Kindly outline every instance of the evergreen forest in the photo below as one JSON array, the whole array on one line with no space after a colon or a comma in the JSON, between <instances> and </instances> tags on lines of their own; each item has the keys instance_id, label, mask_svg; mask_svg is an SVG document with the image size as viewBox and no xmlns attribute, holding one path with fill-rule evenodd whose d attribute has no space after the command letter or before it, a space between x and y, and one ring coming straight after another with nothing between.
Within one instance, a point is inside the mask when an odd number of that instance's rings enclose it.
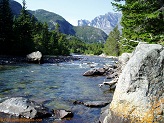
<instances>
[{"instance_id":1,"label":"evergreen forest","mask_svg":"<svg viewBox=\"0 0 164 123\"><path fill-rule=\"evenodd\" d=\"M136 46L139 42L143 42L160 44L164 45L164 1L162 0L113 0L116 2L124 1L125 3L126 4L112 3L116 11L121 11L123 15L122 17L121 24L123 28L121 37L119 41L120 47L120 51L123 52L131 52Z\"/></svg>"}]
</instances>

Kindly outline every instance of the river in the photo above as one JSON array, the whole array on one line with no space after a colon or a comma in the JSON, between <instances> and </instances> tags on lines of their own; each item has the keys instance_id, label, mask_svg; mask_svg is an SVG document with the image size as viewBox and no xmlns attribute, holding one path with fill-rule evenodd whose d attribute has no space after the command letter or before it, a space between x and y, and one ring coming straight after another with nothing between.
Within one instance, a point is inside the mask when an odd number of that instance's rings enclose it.
<instances>
[{"instance_id":1,"label":"river","mask_svg":"<svg viewBox=\"0 0 164 123\"><path fill-rule=\"evenodd\" d=\"M74 117L72 119L62 120L63 121L52 119L54 118L45 119L41 122L64 123L97 123L98 121L101 109L99 108L89 108L82 105L74 105L73 102L77 100L85 102L86 101L104 101L111 100L113 93L110 92L107 86L105 87L99 88L98 84L102 83L106 76L92 77L85 77L81 75L86 71L89 70L91 66L102 67L106 64L111 65L115 62L112 59L93 56L78 56L83 59L76 61L66 62L51 64L45 63L47 64L24 64L8 65L1 67L0 72L0 98L2 99L8 97L12 97L21 96L26 97L37 102L42 103L46 106L52 109L63 109L70 110L74 113Z\"/></svg>"}]
</instances>

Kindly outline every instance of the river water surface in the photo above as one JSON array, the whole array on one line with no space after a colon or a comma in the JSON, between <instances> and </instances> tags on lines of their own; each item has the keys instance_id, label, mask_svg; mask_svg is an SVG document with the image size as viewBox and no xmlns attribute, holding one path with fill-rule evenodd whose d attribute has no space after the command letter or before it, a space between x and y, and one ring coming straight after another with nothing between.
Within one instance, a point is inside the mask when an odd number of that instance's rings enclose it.
<instances>
[{"instance_id":1,"label":"river water surface","mask_svg":"<svg viewBox=\"0 0 164 123\"><path fill-rule=\"evenodd\" d=\"M82 58L81 60L77 61L66 62L54 64L21 64L17 65L5 66L1 67L0 72L0 98L2 99L8 97L23 96L40 103L42 103L46 106L52 109L63 109L70 110L74 113L74 117L72 119L62 120L63 121L52 119L54 118L45 119L41 122L64 123L97 123L99 118L101 108L89 108L82 105L74 105L73 102L77 100L85 102L86 101L104 101L111 100L113 94L108 91L108 87L99 88L98 84L102 83L106 76L96 77L85 77L81 75L86 71L89 70L91 66L100 67L104 66L106 64L110 65L114 64L113 59L93 56L78 56Z\"/></svg>"}]
</instances>

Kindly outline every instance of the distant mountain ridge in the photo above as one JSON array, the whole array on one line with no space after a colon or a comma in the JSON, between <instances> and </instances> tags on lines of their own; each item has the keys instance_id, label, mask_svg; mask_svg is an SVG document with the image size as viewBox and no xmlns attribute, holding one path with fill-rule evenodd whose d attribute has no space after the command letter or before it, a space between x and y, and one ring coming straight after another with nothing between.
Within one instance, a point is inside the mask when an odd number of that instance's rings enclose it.
<instances>
[{"instance_id":1,"label":"distant mountain ridge","mask_svg":"<svg viewBox=\"0 0 164 123\"><path fill-rule=\"evenodd\" d=\"M76 32L73 30L73 26L61 16L52 12L47 11L42 9L37 9L39 10L33 11L29 10L29 14L30 13L36 17L39 21L45 23L43 22L47 22L48 25L50 30L54 30L55 29L55 25L58 23L60 26L60 31L65 34L75 35Z\"/></svg>"},{"instance_id":2,"label":"distant mountain ridge","mask_svg":"<svg viewBox=\"0 0 164 123\"><path fill-rule=\"evenodd\" d=\"M43 23L46 22L48 25L50 30L51 30L55 29L55 25L58 23L60 26L60 31L65 34L75 36L79 38L88 43L92 43L96 42L103 43L105 42L107 38L107 34L100 29L98 28L94 28L90 26L86 26L82 28L79 26L74 26L72 25L61 16L52 12L47 11L42 9L39 9L35 11L29 10L28 11L30 15L34 15L37 20ZM10 0L10 3L11 9L14 15L18 16L19 15L22 8L21 4L13 0Z\"/></svg>"},{"instance_id":3,"label":"distant mountain ridge","mask_svg":"<svg viewBox=\"0 0 164 123\"><path fill-rule=\"evenodd\" d=\"M94 27L94 28L90 26L86 26L82 28L79 26L74 26L72 25L61 16L52 12L51 12L41 9L34 11L29 10L29 13L33 14L39 21L43 22L47 22L50 29L51 30L55 29L55 25L58 23L60 26L60 31L65 34L76 36L82 40L89 43L99 42L100 43L104 43L106 41L107 37L106 33L104 32L100 29Z\"/></svg>"},{"instance_id":4,"label":"distant mountain ridge","mask_svg":"<svg viewBox=\"0 0 164 123\"><path fill-rule=\"evenodd\" d=\"M90 26L98 28L102 30L107 34L111 33L109 32L112 31L115 26L118 25L120 29L121 27L120 22L122 15L121 13L116 13L108 12L107 14L98 16L96 17L92 20L91 21L87 20L78 20L78 26Z\"/></svg>"}]
</instances>

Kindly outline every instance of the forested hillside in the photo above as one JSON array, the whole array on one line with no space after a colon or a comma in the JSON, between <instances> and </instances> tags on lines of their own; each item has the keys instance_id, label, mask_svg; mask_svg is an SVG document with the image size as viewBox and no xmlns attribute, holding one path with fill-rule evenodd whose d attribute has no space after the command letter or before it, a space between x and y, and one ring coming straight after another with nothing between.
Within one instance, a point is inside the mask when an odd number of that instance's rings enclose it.
<instances>
[{"instance_id":1,"label":"forested hillside","mask_svg":"<svg viewBox=\"0 0 164 123\"><path fill-rule=\"evenodd\" d=\"M74 29L76 33L75 36L76 36L87 43L105 43L105 42L107 38L107 34L101 30L97 28L89 26L75 26Z\"/></svg>"},{"instance_id":2,"label":"forested hillside","mask_svg":"<svg viewBox=\"0 0 164 123\"><path fill-rule=\"evenodd\" d=\"M61 16L52 12L47 11L42 9L41 9L34 11L28 10L28 12L35 16L38 20L39 21L43 23L46 22L48 24L49 30L53 30L55 29L55 25L58 23L60 26L60 31L65 34L67 34L74 35L75 33L74 29L73 31L73 26Z\"/></svg>"}]
</instances>

